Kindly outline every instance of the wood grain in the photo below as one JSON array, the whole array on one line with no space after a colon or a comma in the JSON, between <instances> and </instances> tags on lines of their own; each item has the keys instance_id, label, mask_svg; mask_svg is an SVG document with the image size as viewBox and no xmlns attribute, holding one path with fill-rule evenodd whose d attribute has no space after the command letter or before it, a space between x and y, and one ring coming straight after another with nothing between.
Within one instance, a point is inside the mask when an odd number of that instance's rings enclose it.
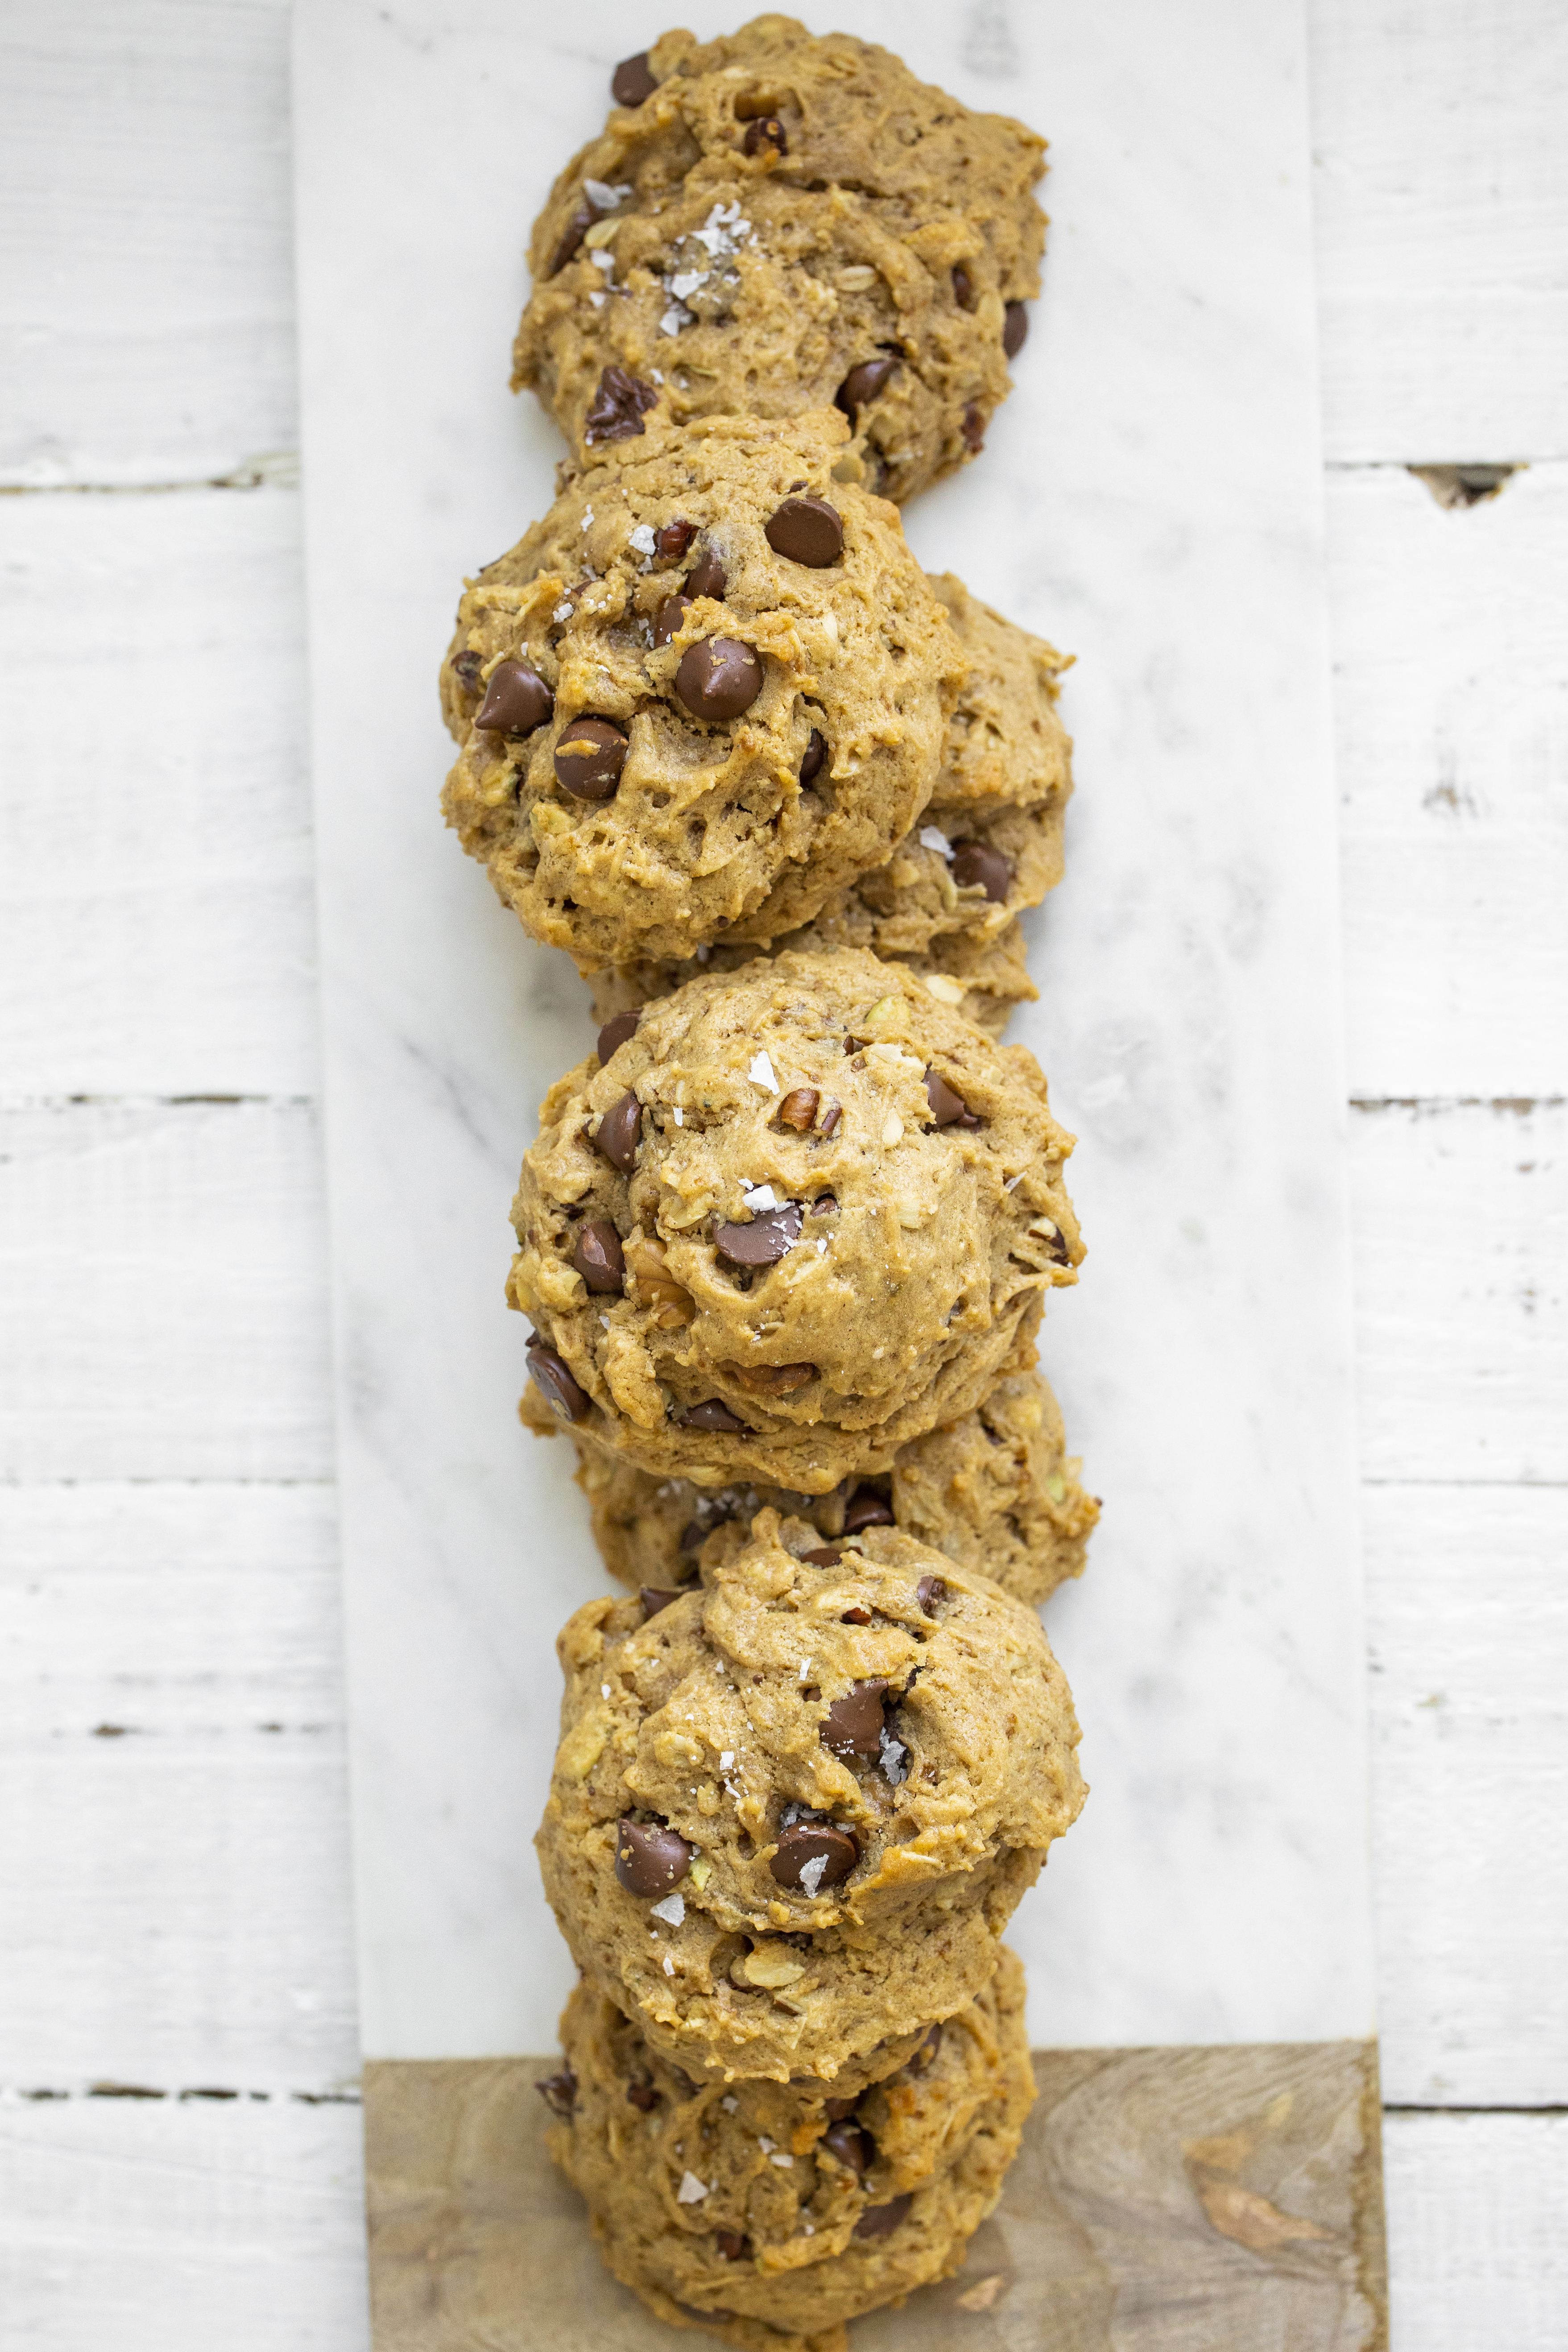
<instances>
[{"instance_id":1,"label":"wood grain","mask_svg":"<svg viewBox=\"0 0 1568 2352\"><path fill-rule=\"evenodd\" d=\"M976 2235L960 2275L855 2325L856 2352L916 2352L960 2342L980 2352L1246 2352L1269 2343L1298 2352L1369 2352L1384 2343L1385 2300L1375 2058L1372 2045L1344 2044L1034 2053L1038 2098L998 2209ZM534 2083L551 2061L373 2063L364 2078L374 2352L661 2352L668 2333L599 2266L576 2195L549 2164Z\"/></svg>"}]
</instances>

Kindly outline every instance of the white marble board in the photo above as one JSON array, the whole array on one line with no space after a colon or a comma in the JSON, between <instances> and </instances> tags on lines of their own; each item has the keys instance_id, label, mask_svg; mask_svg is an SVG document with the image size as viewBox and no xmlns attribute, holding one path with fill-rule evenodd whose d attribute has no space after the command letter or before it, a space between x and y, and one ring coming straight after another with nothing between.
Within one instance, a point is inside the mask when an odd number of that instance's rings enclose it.
<instances>
[{"instance_id":1,"label":"white marble board","mask_svg":"<svg viewBox=\"0 0 1568 2352\"><path fill-rule=\"evenodd\" d=\"M845 4L814 23L894 40L914 69L973 104L1021 114L1052 141L1046 291L983 459L907 512L916 553L1079 656L1064 702L1079 746L1066 881L1032 929L1040 1001L1014 1023L1050 1074L1055 1108L1083 1139L1068 1172L1090 1250L1079 1288L1053 1300L1043 1355L1105 1513L1085 1582L1057 1596L1047 1621L1079 1700L1092 1799L1011 1933L1031 1969L1033 2039L1062 2045L1327 2039L1373 2031L1336 907L1303 37L1300 0L909 2L899 11ZM550 1643L568 1610L605 1586L563 1446L528 1440L514 1419L526 1326L502 1306L510 1199L539 1096L592 1039L584 991L565 960L530 944L442 829L435 799L448 754L433 685L462 575L509 545L548 501L558 442L540 414L505 391L527 228L553 173L602 119L609 68L666 21L624 0L563 16L535 0L304 0L296 26L297 190L314 739L363 2048L376 2057L478 2056L551 2048L571 1966L542 1897L530 1843L547 1780L559 1685ZM680 9L700 34L728 29L741 11Z\"/></svg>"}]
</instances>

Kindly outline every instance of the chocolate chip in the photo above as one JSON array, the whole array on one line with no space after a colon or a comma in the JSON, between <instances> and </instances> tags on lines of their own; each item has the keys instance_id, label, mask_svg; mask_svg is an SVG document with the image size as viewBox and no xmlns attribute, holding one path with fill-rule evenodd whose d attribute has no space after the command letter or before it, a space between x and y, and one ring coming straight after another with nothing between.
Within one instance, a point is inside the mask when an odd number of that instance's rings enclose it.
<instances>
[{"instance_id":1,"label":"chocolate chip","mask_svg":"<svg viewBox=\"0 0 1568 2352\"><path fill-rule=\"evenodd\" d=\"M940 1128L957 1122L970 1116L967 1105L951 1086L934 1070L928 1070L925 1081L925 1087L934 1125Z\"/></svg>"},{"instance_id":2,"label":"chocolate chip","mask_svg":"<svg viewBox=\"0 0 1568 2352\"><path fill-rule=\"evenodd\" d=\"M660 527L655 535L655 552L663 562L677 562L683 556L696 536L696 525L683 519L677 519Z\"/></svg>"},{"instance_id":3,"label":"chocolate chip","mask_svg":"<svg viewBox=\"0 0 1568 2352\"><path fill-rule=\"evenodd\" d=\"M723 636L700 640L689 646L677 667L676 690L691 715L701 719L726 721L741 717L763 691L763 666L752 647L743 642Z\"/></svg>"},{"instance_id":4,"label":"chocolate chip","mask_svg":"<svg viewBox=\"0 0 1568 2352\"><path fill-rule=\"evenodd\" d=\"M821 1121L821 1131L825 1138L831 1138L843 1117L842 1106L835 1099L830 1104ZM813 1213L823 1213L825 1206L837 1206L835 1196L824 1195L813 1207Z\"/></svg>"},{"instance_id":5,"label":"chocolate chip","mask_svg":"<svg viewBox=\"0 0 1568 2352\"><path fill-rule=\"evenodd\" d=\"M619 1883L627 1892L645 1899L668 1893L686 1876L691 1859L691 1848L679 1833L658 1820L643 1824L623 1816L618 1824L614 1871Z\"/></svg>"},{"instance_id":6,"label":"chocolate chip","mask_svg":"<svg viewBox=\"0 0 1568 2352\"><path fill-rule=\"evenodd\" d=\"M558 1419L574 1423L584 1418L591 1409L591 1401L574 1379L560 1355L534 1338L528 1342L526 1360L529 1375Z\"/></svg>"},{"instance_id":7,"label":"chocolate chip","mask_svg":"<svg viewBox=\"0 0 1568 2352\"><path fill-rule=\"evenodd\" d=\"M685 594L678 593L666 599L656 613L653 626L655 646L666 646L679 632L685 614L689 611L693 600Z\"/></svg>"},{"instance_id":8,"label":"chocolate chip","mask_svg":"<svg viewBox=\"0 0 1568 2352\"><path fill-rule=\"evenodd\" d=\"M612 96L617 105L628 108L639 108L659 86L650 68L647 52L644 51L627 58L616 67L611 82Z\"/></svg>"},{"instance_id":9,"label":"chocolate chip","mask_svg":"<svg viewBox=\"0 0 1568 2352\"><path fill-rule=\"evenodd\" d=\"M912 2190L882 2205L867 2208L856 2222L854 2233L857 2237L878 2238L889 2234L899 2227L907 2217L912 2206L913 2195Z\"/></svg>"},{"instance_id":10,"label":"chocolate chip","mask_svg":"<svg viewBox=\"0 0 1568 2352\"><path fill-rule=\"evenodd\" d=\"M861 407L869 404L884 387L899 364L896 357L883 356L858 363L848 372L835 396L835 404L853 421Z\"/></svg>"},{"instance_id":11,"label":"chocolate chip","mask_svg":"<svg viewBox=\"0 0 1568 2352\"><path fill-rule=\"evenodd\" d=\"M821 772L827 756L827 744L820 730L813 728L798 773L798 781L803 787L809 786Z\"/></svg>"},{"instance_id":12,"label":"chocolate chip","mask_svg":"<svg viewBox=\"0 0 1568 2352\"><path fill-rule=\"evenodd\" d=\"M684 586L688 594L693 598L704 597L721 603L726 595L728 583L725 566L712 548L705 548L685 580Z\"/></svg>"},{"instance_id":13,"label":"chocolate chip","mask_svg":"<svg viewBox=\"0 0 1568 2352\"><path fill-rule=\"evenodd\" d=\"M962 431L963 439L972 455L979 453L984 446L986 421L984 413L976 404L971 403L965 406L962 420Z\"/></svg>"},{"instance_id":14,"label":"chocolate chip","mask_svg":"<svg viewBox=\"0 0 1568 2352\"><path fill-rule=\"evenodd\" d=\"M781 157L787 152L787 140L783 125L775 116L756 117L749 123L742 143L744 153L754 156L765 148L772 148Z\"/></svg>"},{"instance_id":15,"label":"chocolate chip","mask_svg":"<svg viewBox=\"0 0 1568 2352\"><path fill-rule=\"evenodd\" d=\"M569 221L549 266L547 276L553 277L573 258L580 248L587 230L602 215L591 201L584 200L578 207Z\"/></svg>"},{"instance_id":16,"label":"chocolate chip","mask_svg":"<svg viewBox=\"0 0 1568 2352\"><path fill-rule=\"evenodd\" d=\"M552 718L555 699L552 689L531 665L519 659L500 663L490 676L485 696L474 721L477 729L519 738L531 733Z\"/></svg>"},{"instance_id":17,"label":"chocolate chip","mask_svg":"<svg viewBox=\"0 0 1568 2352\"><path fill-rule=\"evenodd\" d=\"M844 1527L847 1533L858 1532L868 1527L895 1524L893 1512L884 1498L870 1486L859 1486L851 1496L845 1512Z\"/></svg>"},{"instance_id":18,"label":"chocolate chip","mask_svg":"<svg viewBox=\"0 0 1568 2352\"><path fill-rule=\"evenodd\" d=\"M844 544L843 526L839 514L827 501L816 496L787 497L763 526L768 542L777 554L810 568L825 568L837 564L842 558Z\"/></svg>"},{"instance_id":19,"label":"chocolate chip","mask_svg":"<svg viewBox=\"0 0 1568 2352\"><path fill-rule=\"evenodd\" d=\"M789 1394L807 1384L817 1376L817 1367L809 1361L778 1366L755 1366L743 1369L734 1368L734 1375L749 1393L763 1396Z\"/></svg>"},{"instance_id":20,"label":"chocolate chip","mask_svg":"<svg viewBox=\"0 0 1568 2352\"><path fill-rule=\"evenodd\" d=\"M961 889L979 886L989 902L1003 903L1006 900L1014 876L1014 864L1005 854L985 842L967 838L952 844L949 866L954 881Z\"/></svg>"},{"instance_id":21,"label":"chocolate chip","mask_svg":"<svg viewBox=\"0 0 1568 2352\"><path fill-rule=\"evenodd\" d=\"M1016 356L1026 341L1029 322L1027 310L1024 301L1008 301L1005 308L1005 320L1002 341L1005 355L1010 359Z\"/></svg>"},{"instance_id":22,"label":"chocolate chip","mask_svg":"<svg viewBox=\"0 0 1568 2352\"><path fill-rule=\"evenodd\" d=\"M938 2021L931 2026L922 2041L907 2063L907 2072L918 2074L928 2071L939 2054L942 2043L943 2029L942 2022Z\"/></svg>"},{"instance_id":23,"label":"chocolate chip","mask_svg":"<svg viewBox=\"0 0 1568 2352\"><path fill-rule=\"evenodd\" d=\"M606 1220L593 1220L580 1228L572 1263L591 1293L620 1295L624 1290L626 1273L622 1245L615 1225Z\"/></svg>"},{"instance_id":24,"label":"chocolate chip","mask_svg":"<svg viewBox=\"0 0 1568 2352\"><path fill-rule=\"evenodd\" d=\"M840 1622L861 1624L869 1623L871 1617L871 1612L863 1606L857 1605L841 1613ZM833 1559L840 1558L842 1554L832 1554ZM807 1554L807 1559L817 1556Z\"/></svg>"},{"instance_id":25,"label":"chocolate chip","mask_svg":"<svg viewBox=\"0 0 1568 2352\"><path fill-rule=\"evenodd\" d=\"M853 2114L858 2103L858 2096L833 2097L824 2102L824 2111L830 2122L837 2122Z\"/></svg>"},{"instance_id":26,"label":"chocolate chip","mask_svg":"<svg viewBox=\"0 0 1568 2352\"><path fill-rule=\"evenodd\" d=\"M478 650L467 649L453 657L451 666L455 677L463 691L470 695L481 692L480 672L484 657Z\"/></svg>"},{"instance_id":27,"label":"chocolate chip","mask_svg":"<svg viewBox=\"0 0 1568 2352\"><path fill-rule=\"evenodd\" d=\"M537 2080L535 2087L552 2113L562 2117L570 2117L574 2108L578 2085L574 2074L568 2063L553 2075Z\"/></svg>"},{"instance_id":28,"label":"chocolate chip","mask_svg":"<svg viewBox=\"0 0 1568 2352\"><path fill-rule=\"evenodd\" d=\"M642 415L656 405L659 395L656 387L637 378L614 362L604 368L584 420L584 439L589 446L639 436L645 432Z\"/></svg>"},{"instance_id":29,"label":"chocolate chip","mask_svg":"<svg viewBox=\"0 0 1568 2352\"><path fill-rule=\"evenodd\" d=\"M700 1546L710 1530L699 1520L689 1522L680 1536L678 1548L680 1553L685 1554L695 1550Z\"/></svg>"},{"instance_id":30,"label":"chocolate chip","mask_svg":"<svg viewBox=\"0 0 1568 2352\"><path fill-rule=\"evenodd\" d=\"M799 1203L788 1202L780 1208L758 1213L748 1223L722 1223L715 1229L714 1243L719 1255L731 1264L741 1267L765 1268L780 1261L800 1235L803 1213Z\"/></svg>"},{"instance_id":31,"label":"chocolate chip","mask_svg":"<svg viewBox=\"0 0 1568 2352\"><path fill-rule=\"evenodd\" d=\"M1066 1237L1058 1228L1053 1228L1052 1234L1043 1237L1046 1241L1046 1254L1048 1261L1055 1264L1065 1265L1070 1264L1070 1249Z\"/></svg>"},{"instance_id":32,"label":"chocolate chip","mask_svg":"<svg viewBox=\"0 0 1568 2352\"><path fill-rule=\"evenodd\" d=\"M824 1567L837 1566L843 1556L841 1548L833 1544L807 1550L800 1556L805 1562Z\"/></svg>"},{"instance_id":33,"label":"chocolate chip","mask_svg":"<svg viewBox=\"0 0 1568 2352\"><path fill-rule=\"evenodd\" d=\"M559 737L553 757L554 772L563 790L577 799L593 803L606 802L615 796L629 747L626 734L613 722L596 716L570 719Z\"/></svg>"},{"instance_id":34,"label":"chocolate chip","mask_svg":"<svg viewBox=\"0 0 1568 2352\"><path fill-rule=\"evenodd\" d=\"M821 2146L858 2177L864 2175L875 2161L876 2147L872 2137L864 2127L847 2120L834 2122L823 2135Z\"/></svg>"},{"instance_id":35,"label":"chocolate chip","mask_svg":"<svg viewBox=\"0 0 1568 2352\"><path fill-rule=\"evenodd\" d=\"M783 1831L769 1866L773 1879L784 1886L799 1887L805 1869L820 1857L826 1864L817 1881L818 1890L842 1883L852 1873L859 1859L858 1844L851 1833L833 1823L799 1822Z\"/></svg>"},{"instance_id":36,"label":"chocolate chip","mask_svg":"<svg viewBox=\"0 0 1568 2352\"><path fill-rule=\"evenodd\" d=\"M650 2082L634 2081L627 2085L626 2100L641 2112L651 2112L661 2104L662 2095Z\"/></svg>"},{"instance_id":37,"label":"chocolate chip","mask_svg":"<svg viewBox=\"0 0 1568 2352\"><path fill-rule=\"evenodd\" d=\"M952 280L955 301L962 310L967 311L973 310L974 295L973 283L971 272L964 263L961 262L952 267Z\"/></svg>"},{"instance_id":38,"label":"chocolate chip","mask_svg":"<svg viewBox=\"0 0 1568 2352\"><path fill-rule=\"evenodd\" d=\"M683 1425L701 1431L721 1433L750 1433L746 1425L721 1399L712 1398L690 1406L679 1417Z\"/></svg>"},{"instance_id":39,"label":"chocolate chip","mask_svg":"<svg viewBox=\"0 0 1568 2352\"><path fill-rule=\"evenodd\" d=\"M715 2247L721 2258L727 2261L738 2261L745 2258L750 2254L751 2242L746 2235L731 2231L721 2230L715 2232Z\"/></svg>"},{"instance_id":40,"label":"chocolate chip","mask_svg":"<svg viewBox=\"0 0 1568 2352\"><path fill-rule=\"evenodd\" d=\"M825 1192L813 1200L809 1212L814 1216L824 1215L836 1211L838 1205L837 1196L831 1192ZM824 1135L831 1135L841 1116L841 1107L832 1102L827 1114L824 1118L821 1130Z\"/></svg>"},{"instance_id":41,"label":"chocolate chip","mask_svg":"<svg viewBox=\"0 0 1568 2352\"><path fill-rule=\"evenodd\" d=\"M614 1014L599 1030L596 1051L601 1066L606 1063L616 1050L634 1034L638 1025L643 1006L639 1006Z\"/></svg>"},{"instance_id":42,"label":"chocolate chip","mask_svg":"<svg viewBox=\"0 0 1568 2352\"><path fill-rule=\"evenodd\" d=\"M622 1173L629 1176L634 1170L640 1136L641 1106L635 1093L629 1090L603 1116L596 1134L591 1139L595 1148Z\"/></svg>"},{"instance_id":43,"label":"chocolate chip","mask_svg":"<svg viewBox=\"0 0 1568 2352\"><path fill-rule=\"evenodd\" d=\"M784 1097L775 1115L778 1122L802 1133L808 1131L814 1123L820 1098L818 1091L813 1088L802 1087L790 1090Z\"/></svg>"},{"instance_id":44,"label":"chocolate chip","mask_svg":"<svg viewBox=\"0 0 1568 2352\"><path fill-rule=\"evenodd\" d=\"M889 1687L885 1677L856 1682L848 1692L830 1705L820 1729L820 1741L839 1757L858 1756L871 1757L879 1753L885 1719L883 1696Z\"/></svg>"},{"instance_id":45,"label":"chocolate chip","mask_svg":"<svg viewBox=\"0 0 1568 2352\"><path fill-rule=\"evenodd\" d=\"M947 1587L943 1580L932 1574L921 1576L917 1584L915 1594L917 1603L924 1615L933 1615L937 1607L947 1596Z\"/></svg>"},{"instance_id":46,"label":"chocolate chip","mask_svg":"<svg viewBox=\"0 0 1568 2352\"><path fill-rule=\"evenodd\" d=\"M678 1591L642 1585L638 1590L645 1623L681 1596Z\"/></svg>"}]
</instances>

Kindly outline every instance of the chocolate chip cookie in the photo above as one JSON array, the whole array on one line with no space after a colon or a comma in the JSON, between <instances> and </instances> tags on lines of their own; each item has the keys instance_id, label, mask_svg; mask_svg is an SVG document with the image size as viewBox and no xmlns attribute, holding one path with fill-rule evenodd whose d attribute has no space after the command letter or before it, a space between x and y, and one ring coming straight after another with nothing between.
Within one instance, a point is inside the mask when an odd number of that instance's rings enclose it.
<instances>
[{"instance_id":1,"label":"chocolate chip cookie","mask_svg":"<svg viewBox=\"0 0 1568 2352\"><path fill-rule=\"evenodd\" d=\"M854 428L839 473L900 500L977 455L1027 329L1026 303L1037 291L1045 219L1032 192L1043 170L1044 141L1010 118L975 113L913 76L889 51L842 34L815 37L795 20L771 14L710 44L671 31L623 69L607 125L563 172L531 236L533 290L515 343L513 385L532 387L580 453L647 431L656 417L679 422L722 413L784 416L836 403Z\"/></svg>"},{"instance_id":2,"label":"chocolate chip cookie","mask_svg":"<svg viewBox=\"0 0 1568 2352\"><path fill-rule=\"evenodd\" d=\"M564 2066L539 2085L555 2119L548 2134L552 2156L584 2197L605 2264L661 2317L686 2324L700 2314L744 2352L823 2352L842 2323L958 2268L970 2236L995 2202L1035 2094L1025 2031L1023 1968L1005 1948L981 1994L926 2036L912 2059L856 2096L834 2096L816 2084L690 2083L602 1993L579 1984L561 2021Z\"/></svg>"},{"instance_id":3,"label":"chocolate chip cookie","mask_svg":"<svg viewBox=\"0 0 1568 2352\"><path fill-rule=\"evenodd\" d=\"M1033 1328L1044 1292L1074 1280L1083 1251L1061 1173L1073 1141L1050 1116L1044 1076L1025 1048L999 1046L901 967L849 950L791 955L689 982L551 1089L512 1212L519 1242L508 1295L535 1323L529 1368L550 1408L638 1468L711 1488L750 1480L823 1495L850 1475L886 1472L909 1441L977 1407Z\"/></svg>"},{"instance_id":4,"label":"chocolate chip cookie","mask_svg":"<svg viewBox=\"0 0 1568 2352\"><path fill-rule=\"evenodd\" d=\"M584 971L641 958L684 959L714 938L768 939L810 919L835 890L887 857L929 802L964 665L953 627L906 545L895 509L832 475L848 427L833 411L775 421L721 416L607 448L567 485L544 520L467 588L443 674L444 706L463 746L443 794L447 819L534 937L569 950Z\"/></svg>"},{"instance_id":5,"label":"chocolate chip cookie","mask_svg":"<svg viewBox=\"0 0 1568 2352\"><path fill-rule=\"evenodd\" d=\"M995 1967L995 1936L1083 1801L1071 1697L1034 1612L984 1577L888 1526L825 1546L810 1523L762 1511L743 1549L708 1569L700 1589L589 1602L570 1620L557 1644L566 1679L557 1763L538 1843L547 1893L579 1965L676 2063L702 2075L836 2078L900 2039L973 2000Z\"/></svg>"}]
</instances>

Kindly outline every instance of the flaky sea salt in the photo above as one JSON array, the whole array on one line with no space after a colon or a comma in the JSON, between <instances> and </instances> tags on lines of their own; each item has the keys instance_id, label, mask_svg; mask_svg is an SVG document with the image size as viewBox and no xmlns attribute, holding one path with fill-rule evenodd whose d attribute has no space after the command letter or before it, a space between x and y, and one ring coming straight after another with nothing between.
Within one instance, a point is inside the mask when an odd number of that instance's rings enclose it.
<instances>
[{"instance_id":1,"label":"flaky sea salt","mask_svg":"<svg viewBox=\"0 0 1568 2352\"><path fill-rule=\"evenodd\" d=\"M921 828L918 837L921 845L936 852L945 858L951 856L951 844L947 836L935 825L928 825Z\"/></svg>"},{"instance_id":2,"label":"flaky sea salt","mask_svg":"<svg viewBox=\"0 0 1568 2352\"><path fill-rule=\"evenodd\" d=\"M678 2193L678 2201L683 2204L693 2204L706 2198L709 2192L708 2185L701 2182L689 2169L685 2169Z\"/></svg>"},{"instance_id":3,"label":"flaky sea salt","mask_svg":"<svg viewBox=\"0 0 1568 2352\"><path fill-rule=\"evenodd\" d=\"M748 1075L752 1083L756 1084L771 1092L778 1092L778 1082L771 1060L765 1051L759 1051L753 1057L750 1065Z\"/></svg>"},{"instance_id":4,"label":"flaky sea salt","mask_svg":"<svg viewBox=\"0 0 1568 2352\"><path fill-rule=\"evenodd\" d=\"M683 1897L679 1892L675 1892L650 1906L651 1916L662 1919L674 1927L683 1925L685 1915L685 1905Z\"/></svg>"},{"instance_id":5,"label":"flaky sea salt","mask_svg":"<svg viewBox=\"0 0 1568 2352\"><path fill-rule=\"evenodd\" d=\"M636 527L629 535L629 543L638 553L650 556L655 551L656 538L652 525L645 523Z\"/></svg>"},{"instance_id":6,"label":"flaky sea salt","mask_svg":"<svg viewBox=\"0 0 1568 2352\"><path fill-rule=\"evenodd\" d=\"M822 1878L826 1867L828 1857L824 1853L812 1858L801 1868L799 1883L808 1895L814 1898L819 1891Z\"/></svg>"}]
</instances>

